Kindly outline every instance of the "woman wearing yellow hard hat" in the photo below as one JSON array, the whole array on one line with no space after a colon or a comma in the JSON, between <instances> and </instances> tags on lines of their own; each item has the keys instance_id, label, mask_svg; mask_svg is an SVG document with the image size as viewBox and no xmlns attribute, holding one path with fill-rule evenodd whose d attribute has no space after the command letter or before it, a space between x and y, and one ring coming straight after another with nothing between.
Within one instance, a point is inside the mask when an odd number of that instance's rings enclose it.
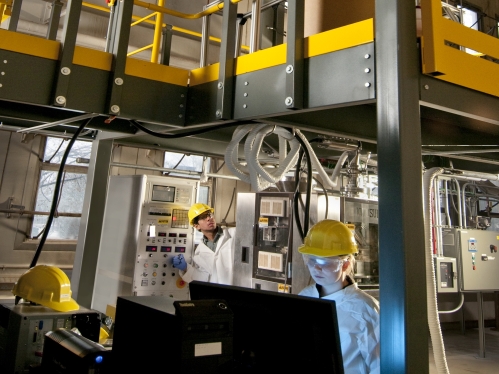
<instances>
[{"instance_id":1,"label":"woman wearing yellow hard hat","mask_svg":"<svg viewBox=\"0 0 499 374\"><path fill-rule=\"evenodd\" d=\"M231 285L233 281L233 256L235 240L235 232L236 228L223 228L217 224L214 215L214 209L206 204L200 203L193 204L188 212L188 218L191 225L203 234L202 242L196 248L192 260L192 264L188 264L181 254L173 258L173 267L180 269L179 273L183 280L188 283L195 280Z\"/></svg>"},{"instance_id":2,"label":"woman wearing yellow hard hat","mask_svg":"<svg viewBox=\"0 0 499 374\"><path fill-rule=\"evenodd\" d=\"M380 373L379 314L379 304L376 299L359 289L353 278L354 255L358 253L357 246L353 232L343 223L333 220L323 220L311 227L305 239L304 244L298 248L306 264L315 283L302 290L299 295L335 301L336 305L344 369L345 373Z\"/></svg>"}]
</instances>

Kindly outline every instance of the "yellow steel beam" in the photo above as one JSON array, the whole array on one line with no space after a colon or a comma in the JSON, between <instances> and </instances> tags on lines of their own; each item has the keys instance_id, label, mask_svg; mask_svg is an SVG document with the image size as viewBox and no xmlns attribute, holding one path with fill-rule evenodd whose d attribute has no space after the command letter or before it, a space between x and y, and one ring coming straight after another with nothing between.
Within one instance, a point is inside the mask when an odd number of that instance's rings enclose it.
<instances>
[{"instance_id":1,"label":"yellow steel beam","mask_svg":"<svg viewBox=\"0 0 499 374\"><path fill-rule=\"evenodd\" d=\"M75 46L75 49L73 57L73 63L77 65L108 71L111 71L112 61L113 55L110 53L93 49L83 47L79 46Z\"/></svg>"},{"instance_id":2,"label":"yellow steel beam","mask_svg":"<svg viewBox=\"0 0 499 374\"><path fill-rule=\"evenodd\" d=\"M145 60L141 60L134 58L127 58L125 70L125 74L151 80L153 80L176 85L186 87L188 83L189 75L189 70L182 69L164 65L150 62Z\"/></svg>"},{"instance_id":3,"label":"yellow steel beam","mask_svg":"<svg viewBox=\"0 0 499 374\"><path fill-rule=\"evenodd\" d=\"M37 37L19 33L2 29L0 29L0 49L6 50L10 51L54 60L59 60L60 43L56 41L44 39Z\"/></svg>"},{"instance_id":4,"label":"yellow steel beam","mask_svg":"<svg viewBox=\"0 0 499 374\"><path fill-rule=\"evenodd\" d=\"M304 57L309 58L371 42L374 40L374 26L373 19L368 19L363 21L341 27L310 36L304 40ZM239 56L236 60L235 74L239 75L275 66L285 64L286 62L286 44L282 44L277 46L261 50L247 55ZM218 79L218 70L212 65L205 67L196 69L191 71L190 86L208 82L213 81Z\"/></svg>"}]
</instances>

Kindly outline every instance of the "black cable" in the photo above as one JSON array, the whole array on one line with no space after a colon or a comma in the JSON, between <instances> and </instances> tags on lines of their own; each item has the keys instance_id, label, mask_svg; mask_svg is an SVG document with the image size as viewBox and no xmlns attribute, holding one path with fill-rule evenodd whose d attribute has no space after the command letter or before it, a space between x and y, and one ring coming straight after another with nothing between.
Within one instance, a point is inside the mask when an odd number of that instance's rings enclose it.
<instances>
[{"instance_id":1,"label":"black cable","mask_svg":"<svg viewBox=\"0 0 499 374\"><path fill-rule=\"evenodd\" d=\"M225 216L222 220L223 221L221 222L226 224L226 218L227 218L229 213L234 200L235 195L236 191L236 187L235 189L234 187L232 197L228 208L227 211L226 215Z\"/></svg>"},{"instance_id":2,"label":"black cable","mask_svg":"<svg viewBox=\"0 0 499 374\"><path fill-rule=\"evenodd\" d=\"M160 133L150 130L139 123L135 120L130 120L131 124L140 130L150 135L162 138L170 139L174 139L188 136L192 136L224 128L249 124L253 124L258 123L252 120L236 122L229 123L225 123L218 125L199 129L188 132L184 132L175 134L170 134Z\"/></svg>"},{"instance_id":3,"label":"black cable","mask_svg":"<svg viewBox=\"0 0 499 374\"><path fill-rule=\"evenodd\" d=\"M43 234L41 238L32 261L29 268L36 266L39 257L44 244L47 238L55 213L58 204L60 188L66 162L72 147L82 130L91 122L92 118L89 118L86 122L82 123L73 136L68 144L61 161L59 170L54 188L54 191L51 208L49 214L44 230Z\"/></svg>"},{"instance_id":4,"label":"black cable","mask_svg":"<svg viewBox=\"0 0 499 374\"><path fill-rule=\"evenodd\" d=\"M45 162L50 163L55 156L59 151L61 147L65 140L64 138L59 145L57 149L49 159L44 161Z\"/></svg>"},{"instance_id":5,"label":"black cable","mask_svg":"<svg viewBox=\"0 0 499 374\"><path fill-rule=\"evenodd\" d=\"M310 204L312 185L312 180L311 176L313 171L312 168L311 160L309 152L304 142L300 137L295 134L295 137L301 145L302 148L306 157L307 165L307 175L308 173L307 182L306 198L303 231L305 235L308 233L310 217Z\"/></svg>"},{"instance_id":6,"label":"black cable","mask_svg":"<svg viewBox=\"0 0 499 374\"><path fill-rule=\"evenodd\" d=\"M326 199L325 214L325 219L327 219L328 215L328 208L329 202L327 192L324 186L317 178L313 177L312 177L316 182L321 187Z\"/></svg>"},{"instance_id":7,"label":"black cable","mask_svg":"<svg viewBox=\"0 0 499 374\"><path fill-rule=\"evenodd\" d=\"M302 148L300 148L299 153L298 159L295 170L295 189L293 201L293 207L295 219L299 234L303 243L305 236L301 223L299 214L298 203L299 199L301 198L299 190L300 172L301 164L304 152Z\"/></svg>"},{"instance_id":8,"label":"black cable","mask_svg":"<svg viewBox=\"0 0 499 374\"><path fill-rule=\"evenodd\" d=\"M184 158L185 158L186 154L183 154L183 155L177 163L172 169L176 169L180 164ZM171 173L169 172L165 172L165 175L169 175Z\"/></svg>"}]
</instances>

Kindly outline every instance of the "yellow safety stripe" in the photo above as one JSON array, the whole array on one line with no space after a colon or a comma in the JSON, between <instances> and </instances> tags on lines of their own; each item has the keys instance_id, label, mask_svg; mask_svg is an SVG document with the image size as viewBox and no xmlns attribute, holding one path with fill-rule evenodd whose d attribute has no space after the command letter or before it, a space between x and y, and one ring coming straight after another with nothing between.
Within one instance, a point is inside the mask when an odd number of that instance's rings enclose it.
<instances>
[{"instance_id":1,"label":"yellow safety stripe","mask_svg":"<svg viewBox=\"0 0 499 374\"><path fill-rule=\"evenodd\" d=\"M330 30L305 38L304 45L304 58L309 58L328 53L372 42L374 41L374 23L372 18L352 24ZM239 75L275 66L281 65L286 63L286 49L287 44L282 44L277 46L265 49L249 54L238 57L236 60L235 75ZM217 80L219 63L209 66L192 70L190 84L191 86Z\"/></svg>"},{"instance_id":2,"label":"yellow safety stripe","mask_svg":"<svg viewBox=\"0 0 499 374\"><path fill-rule=\"evenodd\" d=\"M188 86L189 70L182 69L151 62L128 57L126 61L125 74L138 77L186 87Z\"/></svg>"},{"instance_id":3,"label":"yellow safety stripe","mask_svg":"<svg viewBox=\"0 0 499 374\"><path fill-rule=\"evenodd\" d=\"M6 30L0 28L0 49L48 59L55 60L59 59L60 43L56 41L50 40Z\"/></svg>"},{"instance_id":4,"label":"yellow safety stripe","mask_svg":"<svg viewBox=\"0 0 499 374\"><path fill-rule=\"evenodd\" d=\"M76 46L73 57L73 64L84 66L88 67L107 71L111 71L112 61L112 54L105 52L87 48Z\"/></svg>"}]
</instances>

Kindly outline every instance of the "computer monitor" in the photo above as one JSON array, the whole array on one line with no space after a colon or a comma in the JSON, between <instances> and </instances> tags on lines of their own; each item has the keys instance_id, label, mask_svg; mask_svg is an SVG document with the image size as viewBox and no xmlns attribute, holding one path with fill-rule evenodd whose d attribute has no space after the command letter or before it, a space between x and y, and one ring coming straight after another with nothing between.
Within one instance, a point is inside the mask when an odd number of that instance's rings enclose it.
<instances>
[{"instance_id":1,"label":"computer monitor","mask_svg":"<svg viewBox=\"0 0 499 374\"><path fill-rule=\"evenodd\" d=\"M295 295L196 281L189 283L191 300L216 299L225 300L234 315L233 335L234 371L243 373L282 372L287 369L300 370L309 370L322 369L329 373L344 373L337 319L335 301L324 300Z\"/></svg>"}]
</instances>

